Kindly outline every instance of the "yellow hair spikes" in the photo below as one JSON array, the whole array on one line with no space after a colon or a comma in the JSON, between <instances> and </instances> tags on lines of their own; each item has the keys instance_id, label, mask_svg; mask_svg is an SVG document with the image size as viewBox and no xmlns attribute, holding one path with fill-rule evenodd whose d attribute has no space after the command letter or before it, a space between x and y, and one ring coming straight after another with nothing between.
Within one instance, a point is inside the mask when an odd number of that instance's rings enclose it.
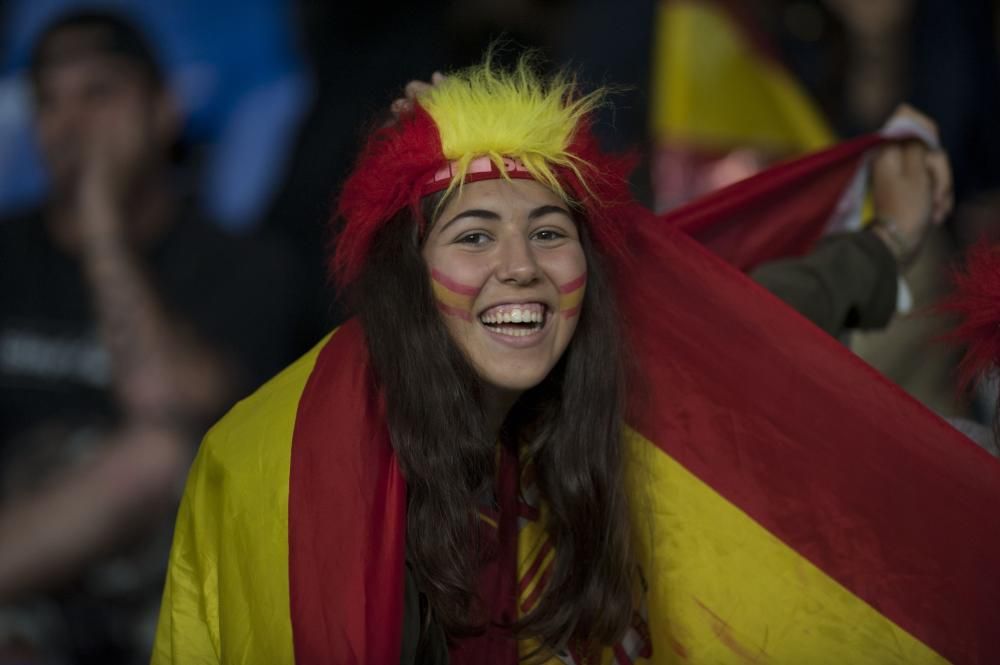
<instances>
[{"instance_id":1,"label":"yellow hair spikes","mask_svg":"<svg viewBox=\"0 0 1000 665\"><path fill-rule=\"evenodd\" d=\"M511 71L495 66L490 51L482 64L452 73L418 100L437 125L445 158L455 162L455 174L445 195L463 184L471 159L486 155L504 174L503 157L517 158L537 181L549 187L563 198L568 198L554 171L557 166L571 169L580 177L581 159L567 152L578 123L603 102L604 91L600 89L585 95L579 95L575 78L563 72L545 80L537 73L531 53L522 56Z\"/></svg>"}]
</instances>

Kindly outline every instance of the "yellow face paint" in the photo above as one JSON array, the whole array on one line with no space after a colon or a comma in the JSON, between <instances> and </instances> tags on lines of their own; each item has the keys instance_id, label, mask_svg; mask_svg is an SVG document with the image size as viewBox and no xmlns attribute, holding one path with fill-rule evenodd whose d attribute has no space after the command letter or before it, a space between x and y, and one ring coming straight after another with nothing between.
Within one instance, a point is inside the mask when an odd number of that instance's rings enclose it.
<instances>
[{"instance_id":1,"label":"yellow face paint","mask_svg":"<svg viewBox=\"0 0 1000 665\"><path fill-rule=\"evenodd\" d=\"M571 318L578 315L579 313L585 291L587 274L583 273L578 277L558 287L560 295L559 302L559 312L565 318Z\"/></svg>"}]
</instances>

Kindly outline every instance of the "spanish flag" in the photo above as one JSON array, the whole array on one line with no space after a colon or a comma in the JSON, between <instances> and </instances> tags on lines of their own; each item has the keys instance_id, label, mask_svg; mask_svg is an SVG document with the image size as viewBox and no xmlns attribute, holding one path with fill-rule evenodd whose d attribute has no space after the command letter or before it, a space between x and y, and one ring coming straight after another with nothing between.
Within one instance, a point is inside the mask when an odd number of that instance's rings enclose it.
<instances>
[{"instance_id":1,"label":"spanish flag","mask_svg":"<svg viewBox=\"0 0 1000 665\"><path fill-rule=\"evenodd\" d=\"M834 134L813 100L783 64L768 38L755 23L750 6L733 0L660 0L656 8L650 110L651 133L654 143L653 184L658 210L668 210L777 161L825 148L834 142Z\"/></svg>"},{"instance_id":2,"label":"spanish flag","mask_svg":"<svg viewBox=\"0 0 1000 665\"><path fill-rule=\"evenodd\" d=\"M646 587L642 613L620 645L606 651L604 663L981 664L1000 663L1000 463L684 232L684 223L710 225L737 210L748 220L784 213L792 186L823 189L881 139L868 137L801 160L753 179L678 212L673 224L639 212L621 307L631 342L646 374L630 398L630 483ZM193 466L178 518L153 664L392 664L399 663L404 574L405 485L389 444L359 325L350 321L232 411L210 431ZM545 581L544 530L525 526L518 531L518 558L509 575L523 605ZM483 653L481 662L515 662L517 653ZM569 652L561 662L582 662Z\"/></svg>"}]
</instances>

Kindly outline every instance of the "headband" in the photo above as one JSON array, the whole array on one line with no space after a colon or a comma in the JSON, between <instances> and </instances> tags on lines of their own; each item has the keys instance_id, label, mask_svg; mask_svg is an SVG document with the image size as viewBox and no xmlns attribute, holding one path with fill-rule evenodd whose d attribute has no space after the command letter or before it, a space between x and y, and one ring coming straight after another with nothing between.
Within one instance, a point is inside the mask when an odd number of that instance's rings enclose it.
<instances>
[{"instance_id":1,"label":"headband","mask_svg":"<svg viewBox=\"0 0 1000 665\"><path fill-rule=\"evenodd\" d=\"M502 170L489 156L481 156L471 160L466 167L462 182L466 183L494 179L534 179L533 175L518 159L510 157L501 158ZM422 197L450 188L460 172L461 164L457 161L451 161L439 170L423 185Z\"/></svg>"}]
</instances>

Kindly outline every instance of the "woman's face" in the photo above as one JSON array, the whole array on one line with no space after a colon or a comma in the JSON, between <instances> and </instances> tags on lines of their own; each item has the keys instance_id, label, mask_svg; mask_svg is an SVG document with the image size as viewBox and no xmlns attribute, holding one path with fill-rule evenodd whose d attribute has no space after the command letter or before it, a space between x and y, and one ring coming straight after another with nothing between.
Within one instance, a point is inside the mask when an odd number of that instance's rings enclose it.
<instances>
[{"instance_id":1,"label":"woman's face","mask_svg":"<svg viewBox=\"0 0 1000 665\"><path fill-rule=\"evenodd\" d=\"M505 391L523 391L540 383L562 356L575 332L586 283L587 266L577 227L562 199L546 187L532 180L486 180L466 184L442 209L428 234L422 252L430 272L435 297L450 335L486 383Z\"/></svg>"}]
</instances>

